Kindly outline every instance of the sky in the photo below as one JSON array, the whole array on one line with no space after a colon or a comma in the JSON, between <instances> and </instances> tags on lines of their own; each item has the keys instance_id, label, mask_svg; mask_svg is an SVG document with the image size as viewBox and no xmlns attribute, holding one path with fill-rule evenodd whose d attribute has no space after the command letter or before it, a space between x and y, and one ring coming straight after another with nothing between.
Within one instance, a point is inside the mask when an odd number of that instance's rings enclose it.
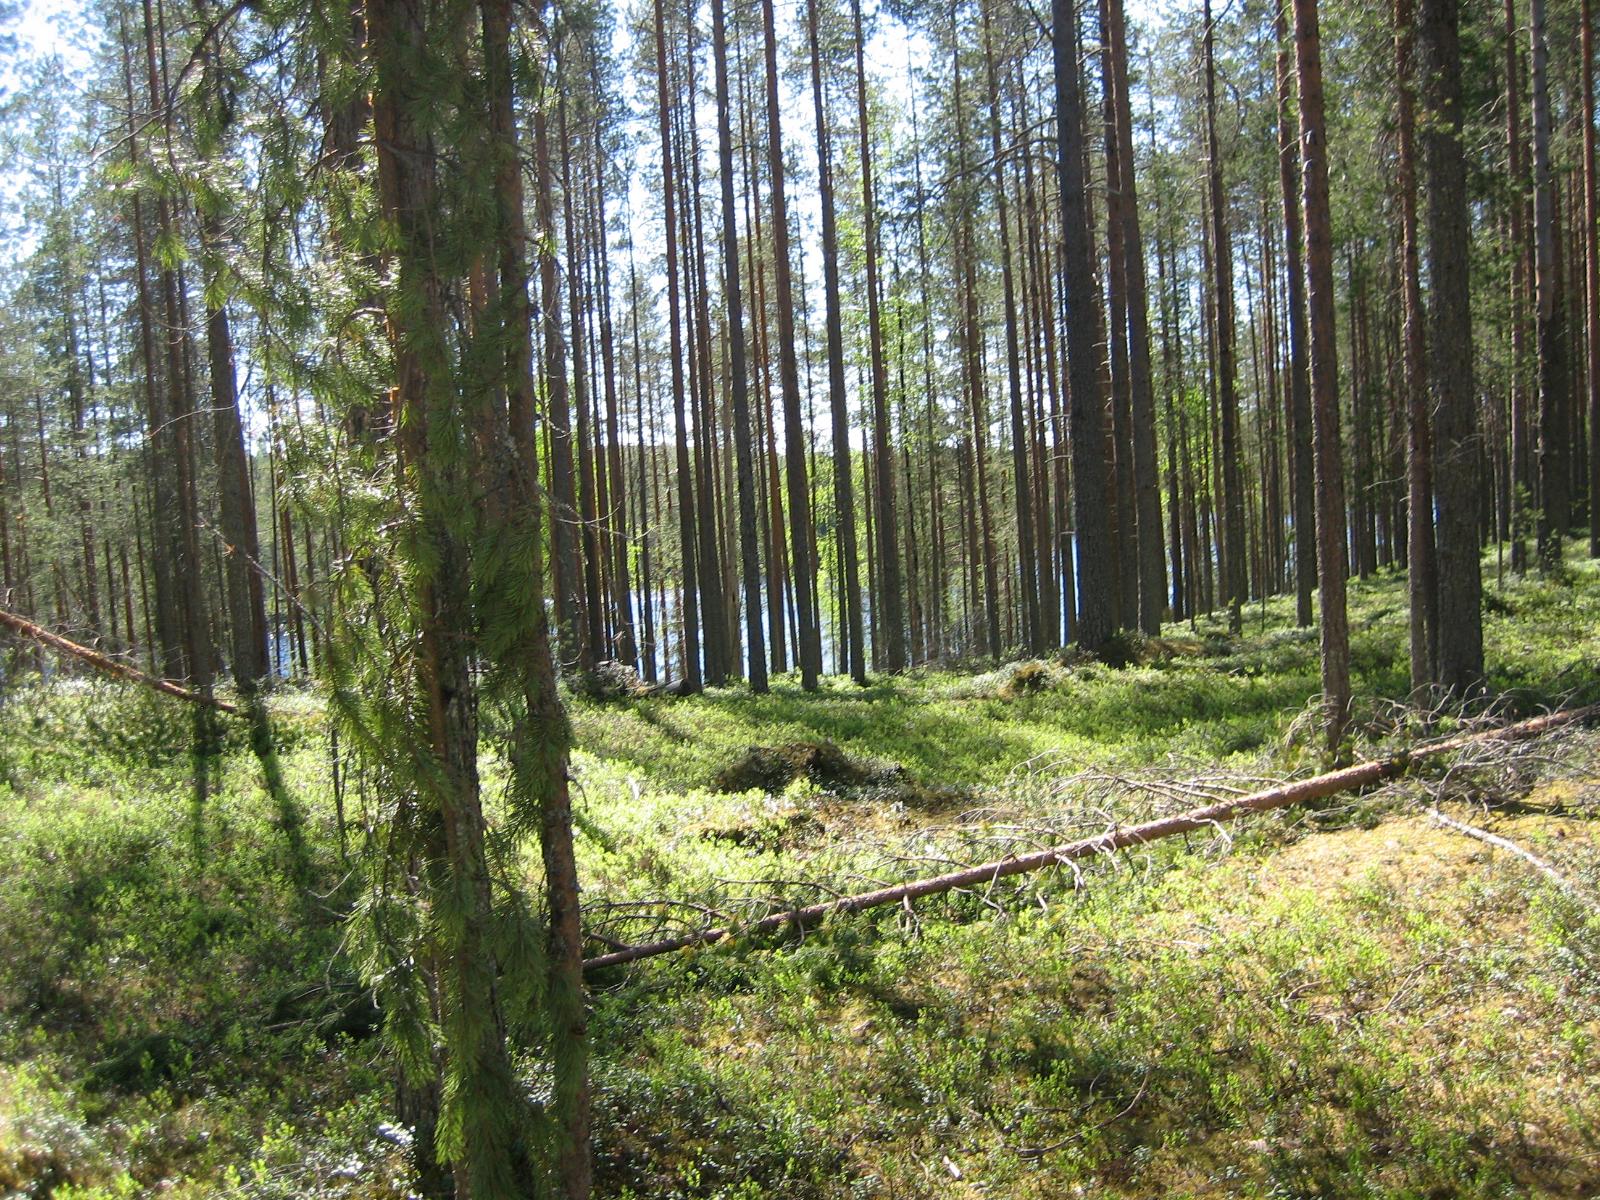
<instances>
[{"instance_id":1,"label":"sky","mask_svg":"<svg viewBox=\"0 0 1600 1200\"><path fill-rule=\"evenodd\" d=\"M89 56L86 41L91 32L86 29L83 8L79 0L20 0L20 11L10 20L0 16L0 28L18 37L23 57L59 54L72 69L87 66ZM889 22L880 22L881 30L869 43L867 53L869 64L888 76L898 76L902 70L908 48L904 39L895 35ZM1147 26L1163 24L1163 12L1174 0L1126 0L1128 18L1137 25ZM16 82L11 63L0 61L0 96L4 96ZM1224 0L1223 10L1231 6Z\"/></svg>"},{"instance_id":2,"label":"sky","mask_svg":"<svg viewBox=\"0 0 1600 1200\"><path fill-rule=\"evenodd\" d=\"M75 0L22 0L19 12L10 20L0 16L0 27L17 38L19 45L18 60L59 54L70 69L83 69L89 62L88 38L92 34L86 27L82 6ZM0 61L0 97L8 95L16 83L14 62Z\"/></svg>"}]
</instances>

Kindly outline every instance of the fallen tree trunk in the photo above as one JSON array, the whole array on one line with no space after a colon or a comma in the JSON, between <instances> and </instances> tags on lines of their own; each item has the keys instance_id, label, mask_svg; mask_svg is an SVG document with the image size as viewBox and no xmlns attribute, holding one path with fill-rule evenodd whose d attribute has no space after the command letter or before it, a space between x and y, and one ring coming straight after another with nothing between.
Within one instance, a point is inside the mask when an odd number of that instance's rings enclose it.
<instances>
[{"instance_id":1,"label":"fallen tree trunk","mask_svg":"<svg viewBox=\"0 0 1600 1200\"><path fill-rule=\"evenodd\" d=\"M0 624L37 643L86 663L103 673L143 685L170 696L232 714L237 714L239 709L233 704L191 691L167 680L152 676L106 655L56 634L31 621L0 609Z\"/></svg>"},{"instance_id":2,"label":"fallen tree trunk","mask_svg":"<svg viewBox=\"0 0 1600 1200\"><path fill-rule=\"evenodd\" d=\"M950 873L776 913L742 926L715 927L616 950L584 961L586 971L622 965L688 948L715 943L739 933L749 935L811 927L831 916L902 903L963 888L973 887L1216 825L1249 814L1283 808L1371 786L1404 773L1413 763L1491 740L1528 740L1560 727L1580 722L1600 712L1600 704L1558 712L1499 728L1426 743L1403 752L1177 814L1101 834L1026 855L1006 858Z\"/></svg>"}]
</instances>

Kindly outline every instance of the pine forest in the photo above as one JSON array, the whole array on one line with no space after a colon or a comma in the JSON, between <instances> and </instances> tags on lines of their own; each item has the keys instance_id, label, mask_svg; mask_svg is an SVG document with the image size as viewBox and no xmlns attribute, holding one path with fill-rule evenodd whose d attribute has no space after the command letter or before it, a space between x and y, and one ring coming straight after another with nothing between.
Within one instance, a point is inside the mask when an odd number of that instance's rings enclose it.
<instances>
[{"instance_id":1,"label":"pine forest","mask_svg":"<svg viewBox=\"0 0 1600 1200\"><path fill-rule=\"evenodd\" d=\"M232 1197L717 1200L955 1197L1592 1197L1600 1194L1600 207L1592 0L299 0L0 0L0 1200Z\"/></svg>"}]
</instances>

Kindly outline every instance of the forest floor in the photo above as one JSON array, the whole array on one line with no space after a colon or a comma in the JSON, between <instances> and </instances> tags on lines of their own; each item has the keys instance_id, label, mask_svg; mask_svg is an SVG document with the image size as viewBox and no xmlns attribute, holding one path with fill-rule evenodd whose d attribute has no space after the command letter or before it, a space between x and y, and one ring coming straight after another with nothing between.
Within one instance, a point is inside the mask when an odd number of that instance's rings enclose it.
<instances>
[{"instance_id":1,"label":"forest floor","mask_svg":"<svg viewBox=\"0 0 1600 1200\"><path fill-rule=\"evenodd\" d=\"M802 938L745 939L606 972L593 980L598 1194L619 1197L1589 1197L1600 1193L1600 731L1573 729L1516 749L1478 750L1386 787L986 888L836 920ZM115 684L69 682L12 692L0 708L0 1194L82 1200L132 1196L401 1197L401 1154L370 1008L341 953L340 907L358 895L355 835L341 847L319 700L297 693L273 701L291 787L304 805L316 896L303 899L241 732L229 732L217 794L195 805L180 706ZM1172 626L1122 668L1071 660L914 674L862 690L834 680L816 697L784 678L767 698L730 688L692 699L574 701L581 860L591 932L621 943L993 859L1318 769L1307 704L1317 688L1316 639L1276 600L1251 609L1238 640L1217 620ZM1600 699L1600 572L1582 562L1568 585L1491 578L1485 637L1499 716ZM1375 755L1461 723L1406 711L1404 579L1382 574L1351 591L1359 755ZM1432 806L1538 854L1569 886L1429 818ZM359 824L371 797L353 773L341 793L348 821Z\"/></svg>"}]
</instances>

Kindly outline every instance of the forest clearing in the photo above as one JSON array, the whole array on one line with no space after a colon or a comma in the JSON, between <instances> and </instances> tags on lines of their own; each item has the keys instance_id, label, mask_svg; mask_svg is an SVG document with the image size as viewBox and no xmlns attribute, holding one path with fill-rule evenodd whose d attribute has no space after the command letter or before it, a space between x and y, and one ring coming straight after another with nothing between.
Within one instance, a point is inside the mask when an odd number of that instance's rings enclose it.
<instances>
[{"instance_id":1,"label":"forest clearing","mask_svg":"<svg viewBox=\"0 0 1600 1200\"><path fill-rule=\"evenodd\" d=\"M616 1196L1591 1196L1600 1182L1600 1088L1593 1077L1600 981L1600 732L1581 724L1521 745L1464 752L1383 786L1042 873L832 921L804 934L745 939L591 974L596 1192ZM338 833L320 703L289 691L271 703L290 788L305 808L298 866L236 721L228 730L214 798L195 810L182 703L121 682L43 686L6 702L0 923L0 1187L25 1196L399 1197L408 1193L404 1141L338 909L359 900L348 839ZM1025 850L1320 769L1305 706L1317 687L1315 641L1276 600L1231 639L1222 616L1141 644L1133 666L1035 660L981 673L938 671L812 697L788 681L763 698L742 692L574 703L574 781L589 950L731 915L734 919ZM1571 588L1513 582L1485 627L1503 719L1599 698L1600 578L1586 565ZM1359 757L1413 744L1430 732L1417 715L1380 698L1405 690L1403 581L1391 574L1351 591ZM752 745L837 747L834 776L727 792ZM1432 809L1508 839L1559 872L1570 892L1518 857L1430 820ZM347 774L344 815L357 828L373 821L372 797ZM491 799L501 766L484 762Z\"/></svg>"}]
</instances>

